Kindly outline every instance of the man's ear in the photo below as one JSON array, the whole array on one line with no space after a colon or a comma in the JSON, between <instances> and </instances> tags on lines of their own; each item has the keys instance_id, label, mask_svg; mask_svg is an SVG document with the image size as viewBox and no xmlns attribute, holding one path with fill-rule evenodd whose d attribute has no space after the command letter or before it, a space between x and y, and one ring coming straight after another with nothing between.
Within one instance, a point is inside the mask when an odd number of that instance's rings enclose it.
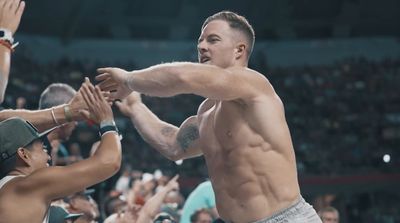
<instances>
[{"instance_id":1,"label":"man's ear","mask_svg":"<svg viewBox=\"0 0 400 223\"><path fill-rule=\"evenodd\" d=\"M18 148L17 152L17 156L27 165L29 166L29 164L30 156L29 151L22 147Z\"/></svg>"},{"instance_id":2,"label":"man's ear","mask_svg":"<svg viewBox=\"0 0 400 223\"><path fill-rule=\"evenodd\" d=\"M235 49L235 58L238 59L244 56L245 56L246 49L246 45L244 43L240 42L240 44L239 42Z\"/></svg>"}]
</instances>

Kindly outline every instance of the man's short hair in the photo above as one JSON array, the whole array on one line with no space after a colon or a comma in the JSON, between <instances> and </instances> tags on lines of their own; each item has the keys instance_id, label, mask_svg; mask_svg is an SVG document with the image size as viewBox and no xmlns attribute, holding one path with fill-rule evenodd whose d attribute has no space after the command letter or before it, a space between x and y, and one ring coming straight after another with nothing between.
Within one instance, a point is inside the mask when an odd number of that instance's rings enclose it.
<instances>
[{"instance_id":1,"label":"man's short hair","mask_svg":"<svg viewBox=\"0 0 400 223\"><path fill-rule=\"evenodd\" d=\"M48 86L42 93L40 97L39 104L39 109L44 109L49 108L63 104L67 103L73 98L76 93L76 92L70 85L62 83L53 83Z\"/></svg>"},{"instance_id":2,"label":"man's short hair","mask_svg":"<svg viewBox=\"0 0 400 223\"><path fill-rule=\"evenodd\" d=\"M204 208L202 208L197 210L191 215L190 220L191 223L197 222L200 214L204 213L209 215L212 216L210 212L206 209Z\"/></svg>"},{"instance_id":3,"label":"man's short hair","mask_svg":"<svg viewBox=\"0 0 400 223\"><path fill-rule=\"evenodd\" d=\"M201 29L203 30L208 23L215 20L221 20L225 21L229 24L230 28L237 30L244 34L248 43L249 47L246 50L249 58L253 50L255 39L255 33L253 28L245 17L242 16L230 11L222 11L208 17L204 22Z\"/></svg>"}]
</instances>

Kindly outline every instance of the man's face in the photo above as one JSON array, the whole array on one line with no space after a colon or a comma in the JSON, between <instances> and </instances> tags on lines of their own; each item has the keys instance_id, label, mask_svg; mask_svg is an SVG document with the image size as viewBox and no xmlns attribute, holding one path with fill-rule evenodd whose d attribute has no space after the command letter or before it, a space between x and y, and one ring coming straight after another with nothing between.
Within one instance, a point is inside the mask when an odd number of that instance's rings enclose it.
<instances>
[{"instance_id":1,"label":"man's face","mask_svg":"<svg viewBox=\"0 0 400 223\"><path fill-rule=\"evenodd\" d=\"M198 41L198 59L200 63L215 65L222 68L226 68L235 65L235 50L236 38L233 36L238 33L231 29L226 21L220 20L215 20L210 22L206 25L202 31Z\"/></svg>"},{"instance_id":2,"label":"man's face","mask_svg":"<svg viewBox=\"0 0 400 223\"><path fill-rule=\"evenodd\" d=\"M210 215L206 213L200 213L198 216L198 218L196 222L197 223L211 223L212 221L212 219Z\"/></svg>"},{"instance_id":3,"label":"man's face","mask_svg":"<svg viewBox=\"0 0 400 223\"><path fill-rule=\"evenodd\" d=\"M338 223L339 221L339 219L336 213L334 212L324 212L321 217L323 223Z\"/></svg>"},{"instance_id":4,"label":"man's face","mask_svg":"<svg viewBox=\"0 0 400 223\"><path fill-rule=\"evenodd\" d=\"M31 155L31 164L32 166L35 170L38 169L42 168L47 167L49 166L48 161L51 159L47 152L46 148L44 146L42 141L40 140L35 140L31 145L31 149L29 150Z\"/></svg>"}]
</instances>

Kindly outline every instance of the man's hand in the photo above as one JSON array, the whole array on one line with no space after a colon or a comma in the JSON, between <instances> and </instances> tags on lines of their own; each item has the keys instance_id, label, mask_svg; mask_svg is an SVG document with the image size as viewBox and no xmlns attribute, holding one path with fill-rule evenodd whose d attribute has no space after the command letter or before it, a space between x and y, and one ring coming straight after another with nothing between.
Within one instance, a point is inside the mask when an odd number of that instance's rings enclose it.
<instances>
[{"instance_id":1,"label":"man's hand","mask_svg":"<svg viewBox=\"0 0 400 223\"><path fill-rule=\"evenodd\" d=\"M108 120L113 120L113 113L110 105L109 104L98 86L94 87L90 82L88 78L85 78L85 82L83 83L81 88L82 92L82 96L84 100L88 106L88 111L86 110L81 110L81 114L85 116L86 118L94 121L99 124L100 122Z\"/></svg>"},{"instance_id":2,"label":"man's hand","mask_svg":"<svg viewBox=\"0 0 400 223\"><path fill-rule=\"evenodd\" d=\"M134 115L134 108L133 110L134 105L141 103L141 97L140 93L133 91L133 92L120 102L115 102L116 106L118 107L122 114L123 114L126 116L130 117Z\"/></svg>"},{"instance_id":3,"label":"man's hand","mask_svg":"<svg viewBox=\"0 0 400 223\"><path fill-rule=\"evenodd\" d=\"M97 70L99 74L100 75L96 76L96 80L101 82L97 85L99 86L101 90L111 92L110 98L115 99L123 99L127 97L132 91L128 86L128 72L122 69L116 68L100 68Z\"/></svg>"},{"instance_id":4,"label":"man's hand","mask_svg":"<svg viewBox=\"0 0 400 223\"><path fill-rule=\"evenodd\" d=\"M84 120L85 117L84 117L80 111L84 110L88 111L88 107L84 99L83 100L82 91L83 87L82 87L85 82L84 82L81 87L68 104L70 108L71 112L72 118L74 121L79 121ZM108 102L110 106L111 104L112 106L112 101L110 98L110 93L108 92L102 92L102 94ZM87 81L91 82L88 80L87 80Z\"/></svg>"},{"instance_id":5,"label":"man's hand","mask_svg":"<svg viewBox=\"0 0 400 223\"><path fill-rule=\"evenodd\" d=\"M86 103L83 98L82 93L82 85L81 88L79 90L71 100L68 104L68 105L70 108L72 116L72 119L76 121L80 121L84 119L84 118L80 112L80 111L84 110L88 110L88 107Z\"/></svg>"},{"instance_id":6,"label":"man's hand","mask_svg":"<svg viewBox=\"0 0 400 223\"><path fill-rule=\"evenodd\" d=\"M169 191L175 190L179 190L179 183L177 181L179 177L179 175L177 175L173 177L165 186L165 188Z\"/></svg>"},{"instance_id":7,"label":"man's hand","mask_svg":"<svg viewBox=\"0 0 400 223\"><path fill-rule=\"evenodd\" d=\"M25 3L24 1L16 0L0 0L0 28L6 29L10 31L14 34L18 28L20 21L22 15L25 7Z\"/></svg>"}]
</instances>

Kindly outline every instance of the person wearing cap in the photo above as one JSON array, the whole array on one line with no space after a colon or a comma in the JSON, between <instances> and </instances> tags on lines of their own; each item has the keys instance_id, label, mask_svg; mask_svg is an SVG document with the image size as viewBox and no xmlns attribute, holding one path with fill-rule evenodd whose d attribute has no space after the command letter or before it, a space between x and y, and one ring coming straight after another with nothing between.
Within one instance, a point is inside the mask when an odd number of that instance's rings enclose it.
<instances>
[{"instance_id":1,"label":"person wearing cap","mask_svg":"<svg viewBox=\"0 0 400 223\"><path fill-rule=\"evenodd\" d=\"M8 81L10 69L11 54L18 43L14 44L14 40L13 36L18 28L25 6L25 2L18 0L1 0L0 3L0 104L4 101L5 93Z\"/></svg>"},{"instance_id":2,"label":"person wearing cap","mask_svg":"<svg viewBox=\"0 0 400 223\"><path fill-rule=\"evenodd\" d=\"M87 189L83 191L81 191L72 195L67 198L69 206L68 204L66 208L67 209L69 213L82 213L82 214L77 220L77 222L82 223L89 223L94 221L100 217L100 212L98 206L96 202L91 196L95 191L94 189Z\"/></svg>"},{"instance_id":3,"label":"person wearing cap","mask_svg":"<svg viewBox=\"0 0 400 223\"><path fill-rule=\"evenodd\" d=\"M57 206L51 206L49 210L50 213L49 218L49 223L65 223L74 222L80 217L84 214L82 213L75 214L67 212L63 207Z\"/></svg>"},{"instance_id":4,"label":"person wearing cap","mask_svg":"<svg viewBox=\"0 0 400 223\"><path fill-rule=\"evenodd\" d=\"M41 134L28 122L20 118L10 118L0 123L0 223L15 223L28 222L33 223L48 222L47 212L51 201L83 190L87 187L107 179L119 170L121 163L121 146L117 129L113 120L113 114L111 108L99 88L93 86L87 78L80 90L83 98L88 107L88 111L82 109L81 114L87 118L91 117L94 122L100 125L101 142L95 154L88 159L80 161L68 166L59 167L55 166L49 167L48 163L49 157L43 145L43 139L50 130Z\"/></svg>"}]
</instances>

